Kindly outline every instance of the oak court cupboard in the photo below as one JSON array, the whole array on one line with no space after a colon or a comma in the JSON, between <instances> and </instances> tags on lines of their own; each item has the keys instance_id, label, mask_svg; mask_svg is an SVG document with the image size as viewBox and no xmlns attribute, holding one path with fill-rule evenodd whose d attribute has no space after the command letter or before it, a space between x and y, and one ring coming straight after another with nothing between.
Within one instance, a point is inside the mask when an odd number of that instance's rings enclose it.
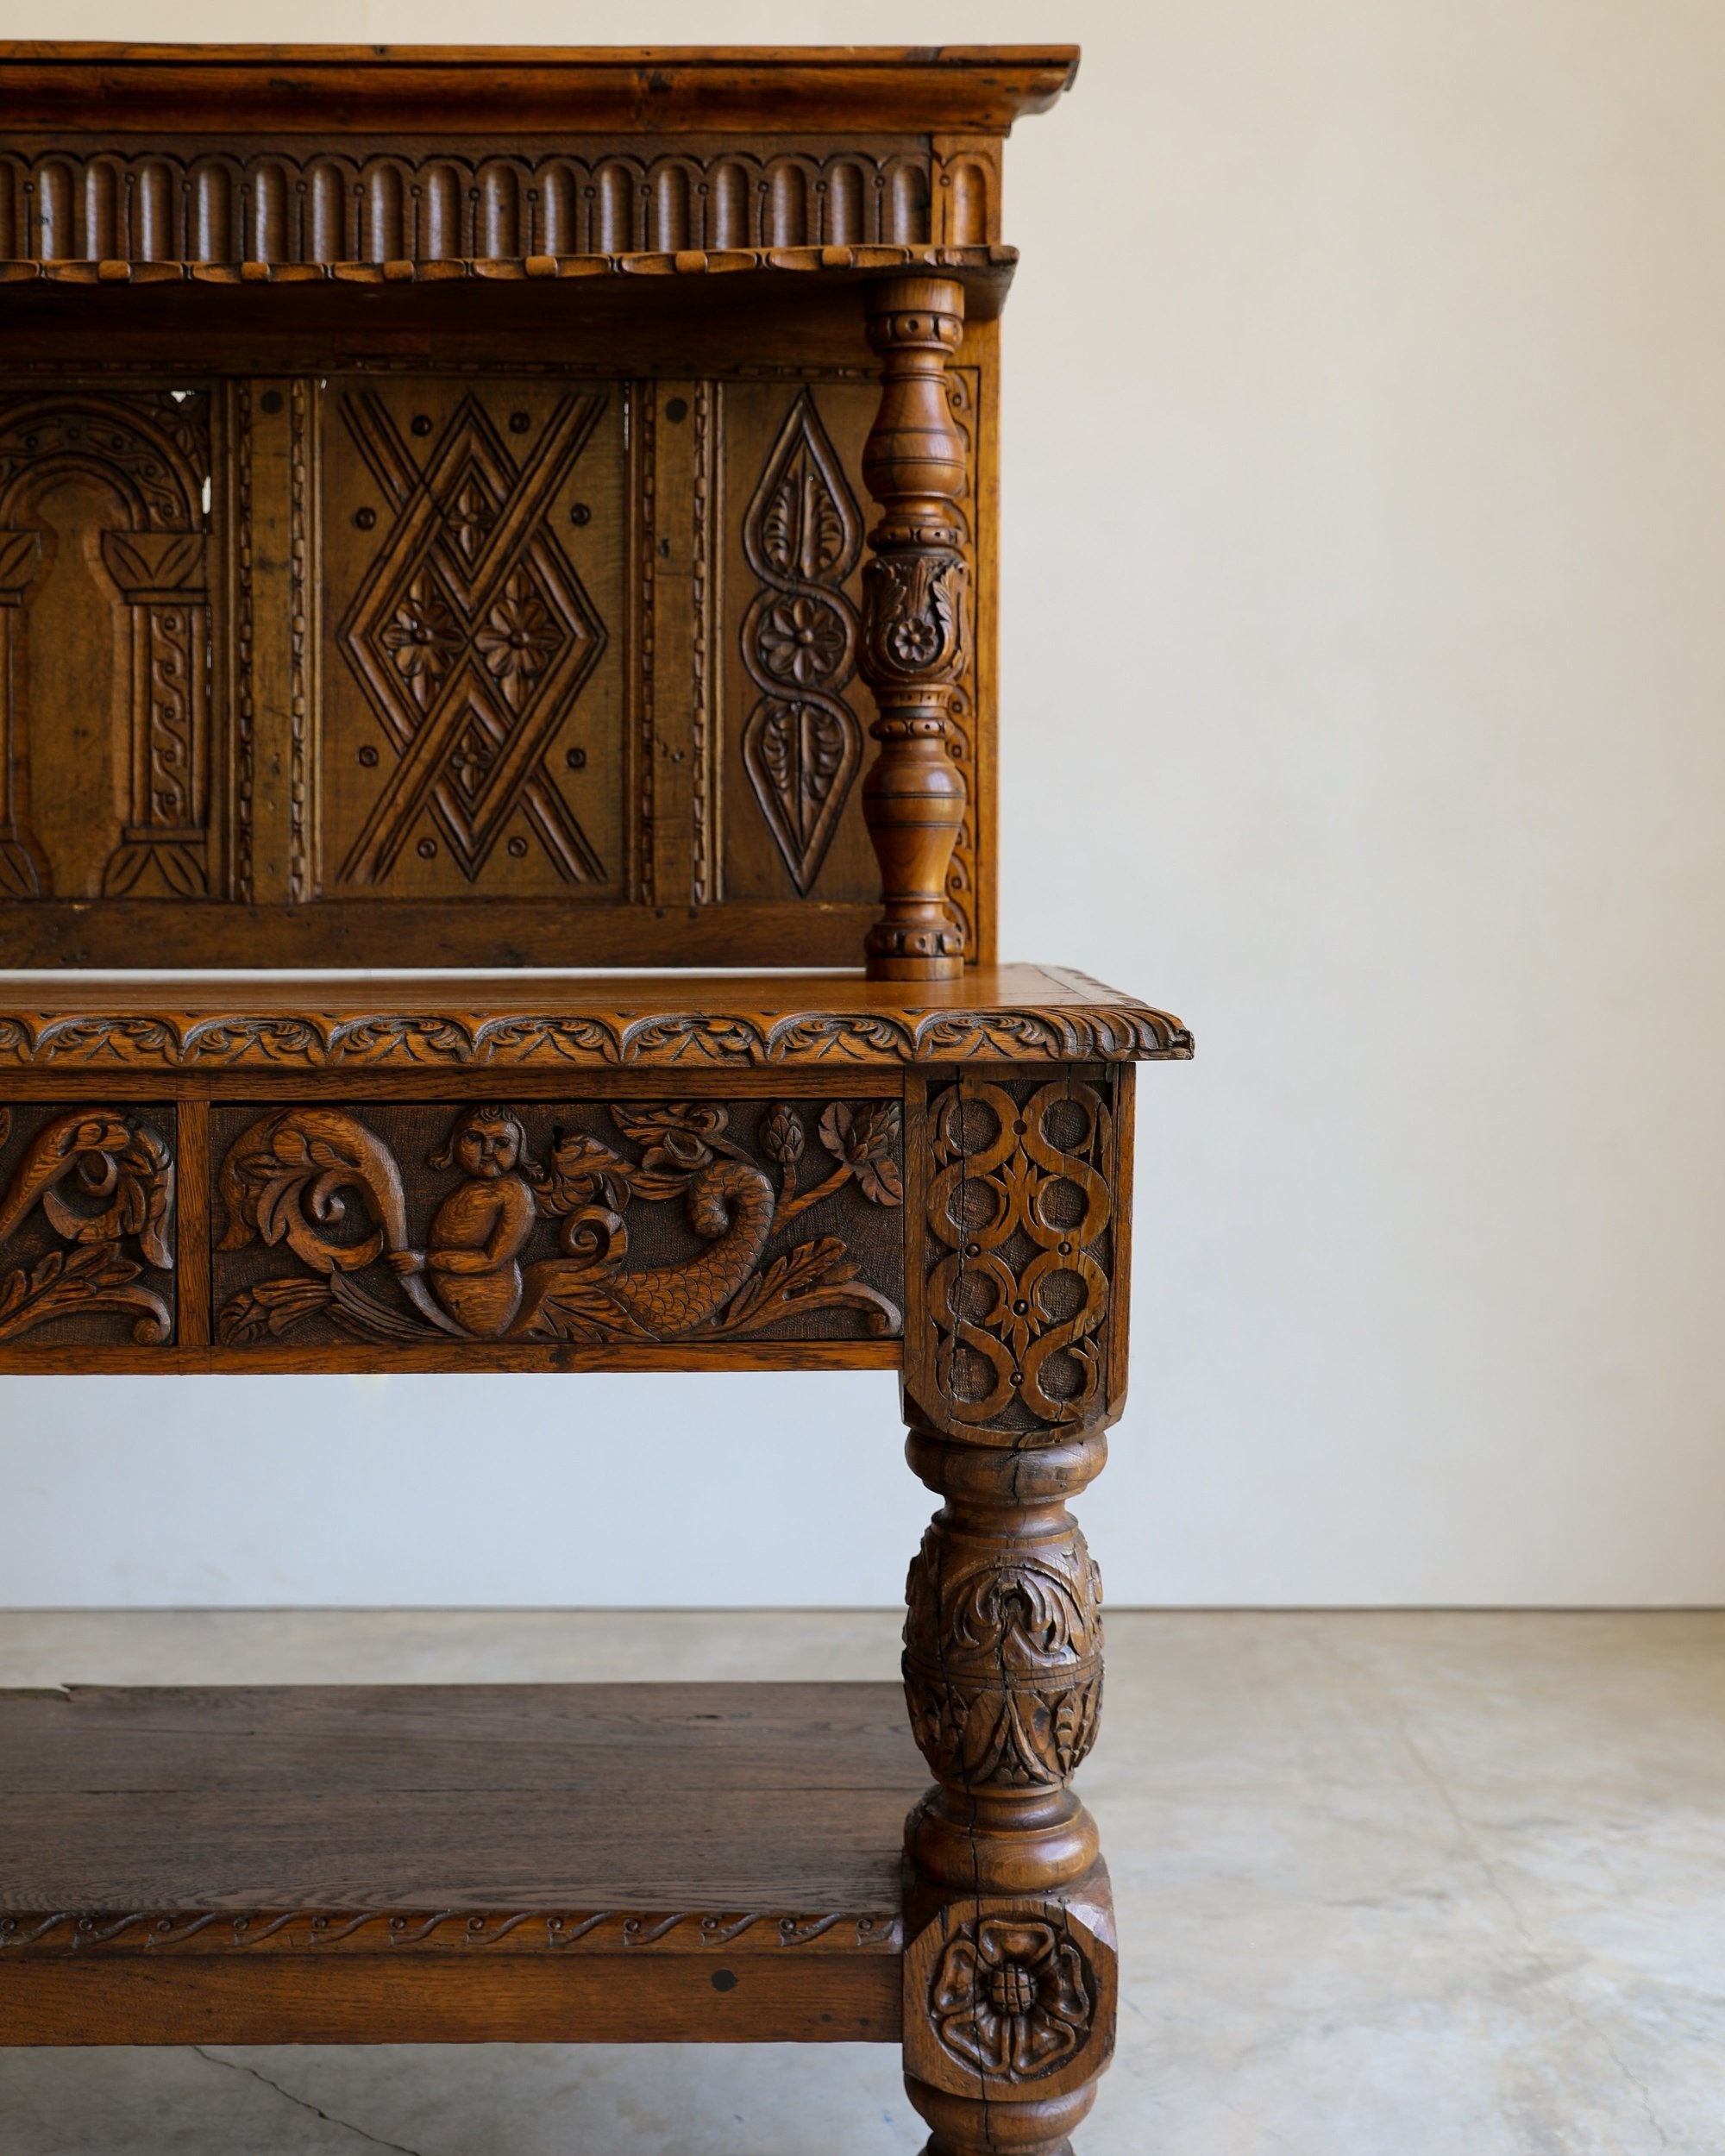
<instances>
[{"instance_id":1,"label":"oak court cupboard","mask_svg":"<svg viewBox=\"0 0 1725 2156\"><path fill-rule=\"evenodd\" d=\"M1097 1733L1100 1583L1067 1502L1098 1473L1126 1384L1133 1066L1191 1054L1178 1020L1063 968L996 960L996 498L1003 138L1070 85L1071 49L518 51L28 44L0 53L0 1369L44 1372L894 1369L913 1469L941 1502L909 1576L903 1683L53 1689L0 1695L0 2040L15 2044L700 2040L897 2042L933 2156L1054 2156L1090 2105L1116 2015L1116 1939L1094 1822L1070 1785Z\"/></svg>"}]
</instances>

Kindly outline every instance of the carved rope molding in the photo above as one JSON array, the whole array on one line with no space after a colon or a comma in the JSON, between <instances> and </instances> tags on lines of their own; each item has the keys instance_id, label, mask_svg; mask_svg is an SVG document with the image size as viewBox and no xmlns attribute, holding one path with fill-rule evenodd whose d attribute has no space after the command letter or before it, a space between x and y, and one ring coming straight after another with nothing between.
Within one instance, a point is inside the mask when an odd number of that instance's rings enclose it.
<instances>
[{"instance_id":1,"label":"carved rope molding","mask_svg":"<svg viewBox=\"0 0 1725 2156\"><path fill-rule=\"evenodd\" d=\"M50 1956L125 1955L186 1949L205 1954L231 1950L317 1954L391 1952L421 1948L448 1952L504 1945L511 1953L570 1950L696 1952L728 1946L747 1935L750 1949L821 1946L827 1951L898 1953L903 1948L902 1922L897 1913L665 1912L549 1909L400 1911L305 1908L202 1912L16 1912L0 1915L0 1952Z\"/></svg>"},{"instance_id":2,"label":"carved rope molding","mask_svg":"<svg viewBox=\"0 0 1725 2156\"><path fill-rule=\"evenodd\" d=\"M442 1012L341 1016L327 1012L62 1014L16 1012L0 1016L0 1062L15 1068L75 1065L154 1069L258 1068L497 1067L813 1066L838 1061L949 1064L983 1059L1057 1062L1186 1060L1193 1053L1191 1036L1176 1018L1146 1006L1120 1001L1105 1005L991 1009L763 1014L676 1012L641 1015L502 1015L486 1019Z\"/></svg>"}]
</instances>

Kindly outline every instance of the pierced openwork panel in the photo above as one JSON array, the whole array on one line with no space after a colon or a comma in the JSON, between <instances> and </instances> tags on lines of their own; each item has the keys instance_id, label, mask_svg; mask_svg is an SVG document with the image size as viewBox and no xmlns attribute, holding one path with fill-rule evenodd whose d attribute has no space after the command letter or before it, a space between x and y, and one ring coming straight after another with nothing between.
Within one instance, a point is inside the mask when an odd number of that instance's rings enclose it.
<instances>
[{"instance_id":1,"label":"pierced openwork panel","mask_svg":"<svg viewBox=\"0 0 1725 2156\"><path fill-rule=\"evenodd\" d=\"M898 1102L836 1099L624 1103L219 1106L213 1114L212 1156L218 1171L215 1295L217 1343L237 1347L294 1339L401 1344L890 1338L901 1332L902 1149Z\"/></svg>"}]
</instances>

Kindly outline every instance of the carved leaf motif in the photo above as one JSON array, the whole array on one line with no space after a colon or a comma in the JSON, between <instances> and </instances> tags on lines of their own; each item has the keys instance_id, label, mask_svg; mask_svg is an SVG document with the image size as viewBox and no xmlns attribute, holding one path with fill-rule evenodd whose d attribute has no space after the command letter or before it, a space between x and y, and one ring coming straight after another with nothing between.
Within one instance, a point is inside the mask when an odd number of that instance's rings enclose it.
<instances>
[{"instance_id":1,"label":"carved leaf motif","mask_svg":"<svg viewBox=\"0 0 1725 2156\"><path fill-rule=\"evenodd\" d=\"M716 1335L742 1335L784 1317L790 1310L844 1306L862 1309L869 1332L881 1338L899 1330L901 1315L889 1300L858 1280L860 1268L846 1255L846 1246L840 1238L827 1237L800 1245L775 1259L747 1282L706 1331Z\"/></svg>"},{"instance_id":2,"label":"carved leaf motif","mask_svg":"<svg viewBox=\"0 0 1725 2156\"><path fill-rule=\"evenodd\" d=\"M854 569L862 549L862 520L810 392L804 390L792 404L745 515L744 552L757 576L768 586L843 584Z\"/></svg>"},{"instance_id":3,"label":"carved leaf motif","mask_svg":"<svg viewBox=\"0 0 1725 2156\"><path fill-rule=\"evenodd\" d=\"M85 1245L69 1253L52 1250L27 1271L21 1269L0 1279L0 1339L16 1338L58 1318L109 1312L135 1314L134 1338L140 1344L160 1344L169 1338L172 1324L166 1304L149 1289L135 1285L141 1269L108 1246Z\"/></svg>"},{"instance_id":4,"label":"carved leaf motif","mask_svg":"<svg viewBox=\"0 0 1725 2156\"><path fill-rule=\"evenodd\" d=\"M883 1102L866 1110L859 1118L847 1103L834 1102L824 1112L819 1126L821 1140L827 1150L852 1169L862 1193L873 1202L884 1206L900 1206L903 1200L902 1177L894 1150L899 1136L900 1112L897 1102Z\"/></svg>"},{"instance_id":5,"label":"carved leaf motif","mask_svg":"<svg viewBox=\"0 0 1725 2156\"><path fill-rule=\"evenodd\" d=\"M0 1206L0 1244L10 1238L38 1204L53 1231L72 1247L52 1250L0 1277L0 1338L15 1338L59 1319L110 1313L131 1317L133 1338L141 1344L160 1344L170 1337L173 1320L166 1302L139 1280L146 1264L164 1272L173 1266L172 1229L174 1173L170 1149L154 1131L114 1110L73 1110L53 1119L37 1132L16 1165ZM10 1132L10 1110L0 1112L0 1144ZM136 1243L143 1264L120 1246L129 1238Z\"/></svg>"},{"instance_id":6,"label":"carved leaf motif","mask_svg":"<svg viewBox=\"0 0 1725 2156\"><path fill-rule=\"evenodd\" d=\"M806 893L819 871L862 758L860 726L846 705L810 694L791 702L767 699L756 705L745 726L742 743L743 761L758 803L798 891Z\"/></svg>"},{"instance_id":7,"label":"carved leaf motif","mask_svg":"<svg viewBox=\"0 0 1725 2156\"><path fill-rule=\"evenodd\" d=\"M34 577L41 558L41 534L34 530L0 530L0 597L15 603Z\"/></svg>"},{"instance_id":8,"label":"carved leaf motif","mask_svg":"<svg viewBox=\"0 0 1725 2156\"><path fill-rule=\"evenodd\" d=\"M130 601L153 592L202 592L205 574L205 536L197 531L134 532L127 530L104 532L101 542L104 563L122 596Z\"/></svg>"},{"instance_id":9,"label":"carved leaf motif","mask_svg":"<svg viewBox=\"0 0 1725 2156\"><path fill-rule=\"evenodd\" d=\"M641 1167L649 1175L669 1175L680 1180L712 1163L719 1151L742 1157L723 1136L728 1123L728 1110L721 1105L683 1102L649 1107L612 1106L612 1115L623 1134L643 1148ZM670 1194L650 1188L644 1177L637 1179L637 1187L649 1197Z\"/></svg>"},{"instance_id":10,"label":"carved leaf motif","mask_svg":"<svg viewBox=\"0 0 1725 2156\"><path fill-rule=\"evenodd\" d=\"M153 1132L111 1110L64 1114L41 1130L17 1165L0 1210L0 1244L7 1241L39 1200L55 1232L70 1241L116 1243L126 1234L138 1238L147 1263L161 1270L172 1269L173 1257L170 1232L175 1178L168 1147ZM86 1213L66 1201L60 1187L68 1181L87 1199L106 1202L98 1212Z\"/></svg>"}]
</instances>

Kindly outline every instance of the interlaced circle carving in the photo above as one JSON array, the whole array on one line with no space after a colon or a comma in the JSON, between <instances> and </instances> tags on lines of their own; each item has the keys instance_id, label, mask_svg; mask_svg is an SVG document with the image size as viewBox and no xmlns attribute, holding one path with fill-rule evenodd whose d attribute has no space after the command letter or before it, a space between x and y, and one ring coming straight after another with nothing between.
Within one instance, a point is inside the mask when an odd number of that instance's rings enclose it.
<instances>
[{"instance_id":1,"label":"interlaced circle carving","mask_svg":"<svg viewBox=\"0 0 1725 2156\"><path fill-rule=\"evenodd\" d=\"M1103 1370L1098 1336L1109 1308L1109 1279L1096 1249L1110 1229L1114 1199L1099 1163L1112 1145L1109 1112L1099 1091L1081 1081L1061 1080L1037 1088L1021 1101L1002 1086L968 1079L931 1100L931 1141L937 1169L927 1194L928 1225L944 1251L930 1274L927 1300L938 1336L936 1379L949 1413L961 1424L998 1425L1030 1418L1046 1425L1071 1425L1094 1414L1101 1399Z\"/></svg>"}]
</instances>

